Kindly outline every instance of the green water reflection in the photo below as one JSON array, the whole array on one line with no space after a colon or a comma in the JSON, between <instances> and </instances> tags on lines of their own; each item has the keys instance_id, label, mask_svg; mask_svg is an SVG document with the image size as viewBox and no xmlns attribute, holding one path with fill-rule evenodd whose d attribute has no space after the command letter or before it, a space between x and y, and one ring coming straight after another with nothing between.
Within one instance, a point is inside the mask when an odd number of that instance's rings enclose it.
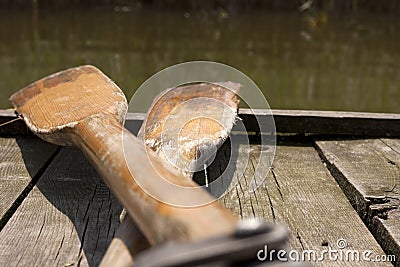
<instances>
[{"instance_id":1,"label":"green water reflection","mask_svg":"<svg viewBox=\"0 0 400 267\"><path fill-rule=\"evenodd\" d=\"M56 11L36 10L16 11L0 10L0 108L12 107L7 100L10 94L29 83L55 71L83 64L92 64L98 66L118 84L130 98L139 85L157 71L173 64L193 60L211 60L228 64L242 71L255 81L263 91L272 108L298 109L345 110L384 112L400 112L400 22L398 18L381 15L348 15L308 14L255 11L233 16L226 13L210 13L202 12L194 14L180 12L144 9L136 10L116 10L112 7L88 11L81 9Z\"/></svg>"}]
</instances>

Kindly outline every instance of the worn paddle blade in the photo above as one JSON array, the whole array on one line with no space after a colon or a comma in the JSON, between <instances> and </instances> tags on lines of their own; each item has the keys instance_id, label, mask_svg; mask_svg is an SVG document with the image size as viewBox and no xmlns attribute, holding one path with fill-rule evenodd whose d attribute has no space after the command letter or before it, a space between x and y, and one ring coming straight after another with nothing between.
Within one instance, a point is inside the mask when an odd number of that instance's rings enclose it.
<instances>
[{"instance_id":1,"label":"worn paddle blade","mask_svg":"<svg viewBox=\"0 0 400 267\"><path fill-rule=\"evenodd\" d=\"M228 137L237 115L238 100L237 93L242 85L232 82L226 82L222 83L201 83L182 86L166 90L159 95L154 101L140 130L138 136L143 138L146 145L174 167L180 169L184 175L191 178L194 172L201 170L211 162L218 149Z\"/></svg>"},{"instance_id":2,"label":"worn paddle blade","mask_svg":"<svg viewBox=\"0 0 400 267\"><path fill-rule=\"evenodd\" d=\"M98 69L89 65L77 67L68 69L46 77L36 82L31 84L15 93L9 98L19 114L23 116L24 120L31 131L45 140L54 143L62 145L72 145L69 135L64 134L66 131L70 130L80 121L95 116L103 116L118 121L122 126L127 110L127 102L123 93L111 80Z\"/></svg>"}]
</instances>

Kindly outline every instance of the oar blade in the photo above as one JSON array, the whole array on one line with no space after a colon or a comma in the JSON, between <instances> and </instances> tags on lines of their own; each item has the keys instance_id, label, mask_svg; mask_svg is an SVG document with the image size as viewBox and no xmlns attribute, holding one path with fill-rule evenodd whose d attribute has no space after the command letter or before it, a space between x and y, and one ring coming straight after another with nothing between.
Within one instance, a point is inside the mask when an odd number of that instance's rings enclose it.
<instances>
[{"instance_id":1,"label":"oar blade","mask_svg":"<svg viewBox=\"0 0 400 267\"><path fill-rule=\"evenodd\" d=\"M61 71L33 83L13 94L10 99L16 110L24 119L31 131L47 141L63 145L68 145L72 144L65 133L66 130L71 129L80 121L92 116L104 116L110 119L116 120L122 124L126 114L127 106L127 102L123 93L109 78L98 69L90 65L86 65Z\"/></svg>"}]
</instances>

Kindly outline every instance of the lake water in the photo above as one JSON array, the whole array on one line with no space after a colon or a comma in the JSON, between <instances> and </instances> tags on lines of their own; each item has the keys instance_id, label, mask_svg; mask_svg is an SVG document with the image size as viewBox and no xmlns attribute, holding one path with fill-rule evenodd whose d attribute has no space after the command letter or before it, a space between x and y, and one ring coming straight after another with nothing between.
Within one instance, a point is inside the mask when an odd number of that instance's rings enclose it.
<instances>
[{"instance_id":1,"label":"lake water","mask_svg":"<svg viewBox=\"0 0 400 267\"><path fill-rule=\"evenodd\" d=\"M0 10L0 108L11 108L8 98L11 93L42 77L59 70L83 64L92 64L100 68L122 88L129 99L142 82L161 69L177 63L194 60L212 60L230 65L242 71L257 83L264 93L272 108L287 109L305 109L392 112L400 113L400 19L392 16L366 14L350 15L336 15L320 12L303 14L260 11L251 11L240 14L230 14L224 11L190 13L170 10L166 11L142 8L110 7L88 10L84 9L62 10Z\"/></svg>"}]
</instances>

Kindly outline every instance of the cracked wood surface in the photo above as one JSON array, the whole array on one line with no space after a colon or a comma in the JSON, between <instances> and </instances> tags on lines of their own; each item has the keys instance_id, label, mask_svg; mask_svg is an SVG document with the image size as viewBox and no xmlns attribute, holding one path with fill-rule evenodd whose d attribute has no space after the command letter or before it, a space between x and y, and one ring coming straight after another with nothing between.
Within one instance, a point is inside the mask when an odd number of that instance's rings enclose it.
<instances>
[{"instance_id":1,"label":"cracked wood surface","mask_svg":"<svg viewBox=\"0 0 400 267\"><path fill-rule=\"evenodd\" d=\"M18 198L31 187L37 178L36 176L47 166L48 161L52 159L53 155L56 153L57 147L53 145L44 142L36 138L30 137L18 137L14 138L0 138L0 230L12 214L19 202Z\"/></svg>"},{"instance_id":2,"label":"cracked wood surface","mask_svg":"<svg viewBox=\"0 0 400 267\"><path fill-rule=\"evenodd\" d=\"M109 192L93 172L79 152L63 149L55 161L45 173L43 178L27 197L0 235L1 252L0 265L20 265L31 264L33 258L40 265L63 265L79 263L84 266L97 264L106 248L106 242L97 242L97 252L92 248L98 238L105 237L100 228L108 229L99 218L110 218L109 209L111 204L113 210L121 208L116 202L100 205L96 200L110 197ZM323 250L330 244L333 249L338 238L345 238L349 245L348 249L372 249L381 254L379 247L359 219L328 172L312 147L299 144L281 145L277 147L273 171L269 174L262 187L253 194L249 195L245 194L246 187L252 174L252 169L259 153L257 145L251 145L250 164L238 186L221 200L236 213L245 217L252 216L261 216L270 220L282 221L288 225L292 233L290 248ZM118 211L114 215L113 228L118 224ZM81 189L77 195L73 189L77 183ZM386 140L395 149L398 143ZM113 234L107 232L107 241L111 240ZM325 261L324 266L330 266ZM86 196L80 201L82 195ZM92 198L96 191L96 197Z\"/></svg>"},{"instance_id":3,"label":"cracked wood surface","mask_svg":"<svg viewBox=\"0 0 400 267\"><path fill-rule=\"evenodd\" d=\"M363 140L351 140L317 141L316 143L321 155L327 162L328 166L354 207L358 212L388 255L394 254L398 259L400 256L400 212L398 208L400 201L400 140L396 139L367 139ZM397 259L395 266L400 266L399 260Z\"/></svg>"},{"instance_id":4,"label":"cracked wood surface","mask_svg":"<svg viewBox=\"0 0 400 267\"><path fill-rule=\"evenodd\" d=\"M119 216L122 209L107 187L96 172L79 151L63 148L47 169L36 185L28 195L0 233L0 266L97 266L114 234L115 229L119 222Z\"/></svg>"},{"instance_id":5,"label":"cracked wood surface","mask_svg":"<svg viewBox=\"0 0 400 267\"><path fill-rule=\"evenodd\" d=\"M307 250L314 250L319 256L328 246L334 249L338 249L336 242L340 239L345 239L347 243L346 250L357 250L361 252L365 250L373 250L373 255L384 254L381 248L350 204L340 188L322 162L316 150L309 144L302 143L286 144L277 146L277 148L272 170L268 175L260 188L254 193L249 194L246 190L253 173L253 164L249 164L249 168L244 173L237 186L221 200L224 204L242 217L255 216L261 216L271 221L286 223L291 233L290 248L300 251ZM349 262L343 261L332 261L326 260L322 263L313 263L317 266L348 266ZM260 147L252 144L251 148L250 161L256 161ZM362 262L357 262L357 266L375 266L374 263ZM390 264L383 264L379 266L393 266Z\"/></svg>"},{"instance_id":6,"label":"cracked wood surface","mask_svg":"<svg viewBox=\"0 0 400 267\"><path fill-rule=\"evenodd\" d=\"M97 242L97 255L89 243L104 238L98 227L105 226L104 220L96 217L99 210L103 219L111 213L105 205L97 206L91 221L84 216L87 207L89 216L94 208L86 203L92 201L93 189L96 193L95 199L104 198L106 189L103 184L88 190L94 183L92 169L78 151L71 151L72 155L59 161L60 170L47 170L43 177L51 181L41 182L30 193L0 234L0 266L31 265L70 265L96 266L107 246L104 242ZM308 167L311 163L321 165L320 159L307 155L316 151L310 146L290 145L283 143L277 149L273 172L268 175L263 187L251 195L244 193L247 185L243 179L237 188L228 194L221 200L237 214L245 216L261 215L270 220L274 218L288 224L293 235L290 241L290 247L299 249L304 248L315 249L314 245L324 236L332 236L334 232L346 239L352 249L369 249L376 246L375 240L371 244L359 243L354 247L349 237L343 235L350 231L356 236L364 236L365 232L352 225L354 220L351 210L348 217L347 204L335 214L345 214L336 217L307 213L322 212L316 208L320 205L333 212L341 202L337 203L336 189L332 191L325 189L321 192L329 191L324 197L328 199L330 206L324 201L313 204L309 201L317 198L310 191L317 172L319 178L326 175L315 171L322 167L315 168ZM350 140L316 141L317 151L327 160L327 165L340 183L345 173L348 187L354 191L342 188L351 202L355 202L357 210L369 207L360 215L370 219L370 227L383 247L398 244L396 237L399 229L397 205L398 180L400 175L399 164L400 141L395 139L371 139L367 140ZM19 148L1 151L2 163L9 161L4 155L11 154L11 162L20 152L28 170L34 171L37 165L28 163L38 161L45 153L39 148L42 153L37 154L30 150L31 142L43 143L32 137L5 138L13 146L17 144ZM0 172L9 172L11 176L24 169L23 165L1 165ZM59 185L50 198L45 192L54 185L56 180L63 180L63 186ZM257 146L251 146L253 161L257 156ZM71 191L77 182L82 191L75 195L75 191ZM86 195L78 208L77 200L85 191ZM252 171L250 166L243 177L250 179ZM328 239L324 239L322 244L335 246ZM83 176L90 178L80 182L74 178ZM118 222L118 214L115 214L113 228ZM316 228L310 217L320 222ZM348 219L344 228L342 222L344 216ZM120 205L113 203L113 209L120 209ZM4 188L5 180L1 179L0 188ZM108 233L107 238L109 243L113 234ZM58 208L60 203L70 208ZM305 187L300 178L309 183ZM286 199L283 204L279 204L280 199ZM2 200L1 205L2 209L6 202ZM326 187L332 188L330 181ZM65 198L72 193L73 198ZM301 225L298 229L292 225ZM325 228L332 224L332 229ZM391 252L399 256L399 252Z\"/></svg>"}]
</instances>

